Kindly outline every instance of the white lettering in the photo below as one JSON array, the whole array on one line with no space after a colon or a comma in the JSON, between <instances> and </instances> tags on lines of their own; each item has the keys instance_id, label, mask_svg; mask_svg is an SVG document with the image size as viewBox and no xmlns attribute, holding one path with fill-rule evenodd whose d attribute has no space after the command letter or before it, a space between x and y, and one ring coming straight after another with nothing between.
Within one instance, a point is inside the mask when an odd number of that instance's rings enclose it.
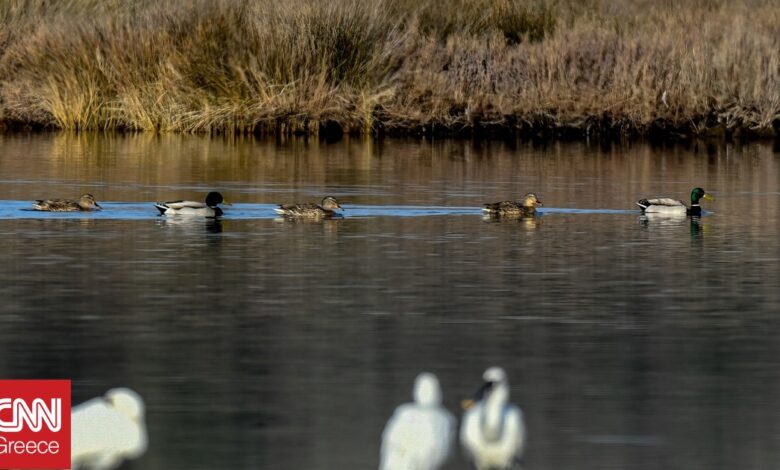
<instances>
[{"instance_id":1,"label":"white lettering","mask_svg":"<svg viewBox=\"0 0 780 470\"><path fill-rule=\"evenodd\" d=\"M59 432L62 424L61 419L61 399L57 398L51 399L51 405L47 407L46 403L41 398L33 399L32 406L28 406L26 402L20 398L12 399L3 397L0 401L0 411L7 409L12 409L11 421L5 421L0 419L0 432L17 432L21 431L25 423L30 430L34 432L39 432L45 423L51 432Z\"/></svg>"},{"instance_id":2,"label":"white lettering","mask_svg":"<svg viewBox=\"0 0 780 470\"><path fill-rule=\"evenodd\" d=\"M49 454L55 455L59 453L59 442L55 441L9 441L4 437L0 435L0 455L5 455L18 454L22 455Z\"/></svg>"}]
</instances>

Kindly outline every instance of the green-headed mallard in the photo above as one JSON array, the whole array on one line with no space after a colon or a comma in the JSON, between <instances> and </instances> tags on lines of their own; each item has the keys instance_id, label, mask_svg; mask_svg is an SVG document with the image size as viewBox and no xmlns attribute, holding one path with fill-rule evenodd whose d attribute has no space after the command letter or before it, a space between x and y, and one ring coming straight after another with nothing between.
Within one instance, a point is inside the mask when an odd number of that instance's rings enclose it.
<instances>
[{"instance_id":1,"label":"green-headed mallard","mask_svg":"<svg viewBox=\"0 0 780 470\"><path fill-rule=\"evenodd\" d=\"M327 196L322 199L321 205L310 203L286 205L281 205L273 210L279 214L290 217L313 218L323 218L332 217L338 215L334 209L343 209L335 198L331 196Z\"/></svg>"},{"instance_id":2,"label":"green-headed mallard","mask_svg":"<svg viewBox=\"0 0 780 470\"><path fill-rule=\"evenodd\" d=\"M218 192L209 192L205 199L205 202L187 201L182 200L159 203L154 203L155 207L159 210L161 215L171 216L176 215L211 217L218 217L223 215L223 211L218 205L223 202L223 196Z\"/></svg>"},{"instance_id":3,"label":"green-headed mallard","mask_svg":"<svg viewBox=\"0 0 780 470\"><path fill-rule=\"evenodd\" d=\"M43 211L90 211L102 209L91 194L85 194L80 197L78 201L67 199L36 200L33 204L34 210Z\"/></svg>"},{"instance_id":4,"label":"green-headed mallard","mask_svg":"<svg viewBox=\"0 0 780 470\"><path fill-rule=\"evenodd\" d=\"M504 201L493 203L484 204L483 211L489 215L500 216L513 216L517 217L530 216L534 215L536 211L536 206L542 205L542 203L534 193L528 193L523 197L522 201Z\"/></svg>"},{"instance_id":5,"label":"green-headed mallard","mask_svg":"<svg viewBox=\"0 0 780 470\"><path fill-rule=\"evenodd\" d=\"M712 200L712 197L699 187L695 187L691 192L691 205L689 209L682 201L670 198L664 198L642 199L635 203L641 208L644 213L652 213L674 215L688 215L697 216L701 215L701 208L698 202L702 199L707 200Z\"/></svg>"}]
</instances>

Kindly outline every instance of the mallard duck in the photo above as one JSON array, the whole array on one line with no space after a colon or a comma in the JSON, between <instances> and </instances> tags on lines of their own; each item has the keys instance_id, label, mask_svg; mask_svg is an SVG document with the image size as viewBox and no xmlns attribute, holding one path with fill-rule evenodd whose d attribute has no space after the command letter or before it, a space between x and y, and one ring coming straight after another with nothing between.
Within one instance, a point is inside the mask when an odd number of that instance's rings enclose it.
<instances>
[{"instance_id":1,"label":"mallard duck","mask_svg":"<svg viewBox=\"0 0 780 470\"><path fill-rule=\"evenodd\" d=\"M179 215L207 217L218 217L223 215L223 211L218 205L224 202L223 197L219 192L209 192L205 199L205 202L187 201L182 200L159 203L154 204L161 214L166 216Z\"/></svg>"},{"instance_id":2,"label":"mallard duck","mask_svg":"<svg viewBox=\"0 0 780 470\"><path fill-rule=\"evenodd\" d=\"M463 406L465 410L460 430L461 447L471 459L478 470L497 468L505 469L513 468L520 459L525 445L526 433L522 411L516 406L509 402L509 387L505 371L499 367L491 367L484 372L483 377L484 383L478 391L475 400L465 400Z\"/></svg>"},{"instance_id":3,"label":"mallard duck","mask_svg":"<svg viewBox=\"0 0 780 470\"><path fill-rule=\"evenodd\" d=\"M499 216L516 216L520 217L525 216L531 216L535 214L537 206L543 205L534 193L528 193L524 196L522 201L504 201L484 204L483 211L490 215Z\"/></svg>"},{"instance_id":4,"label":"mallard duck","mask_svg":"<svg viewBox=\"0 0 780 470\"><path fill-rule=\"evenodd\" d=\"M85 194L80 197L78 201L67 199L36 200L33 204L34 210L45 211L90 211L102 209L91 194Z\"/></svg>"},{"instance_id":5,"label":"mallard duck","mask_svg":"<svg viewBox=\"0 0 780 470\"><path fill-rule=\"evenodd\" d=\"M422 373L417 376L414 386L414 402L402 404L396 408L394 413L387 423L382 434L382 440L380 454L380 470L417 469L438 470L448 459L454 447L456 419L442 404L442 394L438 379L431 373Z\"/></svg>"},{"instance_id":6,"label":"mallard duck","mask_svg":"<svg viewBox=\"0 0 780 470\"><path fill-rule=\"evenodd\" d=\"M335 198L331 196L327 196L322 199L321 205L310 203L286 205L281 205L273 210L280 215L291 217L314 218L321 218L332 217L338 215L334 209L343 209Z\"/></svg>"},{"instance_id":7,"label":"mallard duck","mask_svg":"<svg viewBox=\"0 0 780 470\"><path fill-rule=\"evenodd\" d=\"M72 408L71 417L72 440L71 445L71 468L76 470L81 469L115 469L125 460L138 458L145 453L148 443L147 431L145 424L145 408L143 400L136 392L127 388L116 388L108 391L104 396L91 399Z\"/></svg>"},{"instance_id":8,"label":"mallard duck","mask_svg":"<svg viewBox=\"0 0 780 470\"><path fill-rule=\"evenodd\" d=\"M687 207L682 201L670 198L641 199L635 203L641 208L643 213L653 213L673 215L686 215L697 216L701 215L701 208L699 204L701 199L708 200L714 199L700 187L696 187L691 192L691 206Z\"/></svg>"}]
</instances>

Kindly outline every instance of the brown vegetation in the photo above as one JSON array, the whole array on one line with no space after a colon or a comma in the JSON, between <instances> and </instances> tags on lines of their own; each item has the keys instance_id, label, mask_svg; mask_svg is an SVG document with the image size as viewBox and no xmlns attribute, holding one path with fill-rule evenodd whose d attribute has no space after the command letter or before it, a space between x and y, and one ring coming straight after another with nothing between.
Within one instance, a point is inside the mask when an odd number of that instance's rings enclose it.
<instances>
[{"instance_id":1,"label":"brown vegetation","mask_svg":"<svg viewBox=\"0 0 780 470\"><path fill-rule=\"evenodd\" d=\"M318 133L323 129L358 133L467 132L491 131L506 132L646 135L659 134L776 135L780 128L780 5L770 0L616 0L328 0L195 0L188 2L172 0L6 0L0 4L0 121L8 125L73 129L108 129L204 132Z\"/></svg>"}]
</instances>

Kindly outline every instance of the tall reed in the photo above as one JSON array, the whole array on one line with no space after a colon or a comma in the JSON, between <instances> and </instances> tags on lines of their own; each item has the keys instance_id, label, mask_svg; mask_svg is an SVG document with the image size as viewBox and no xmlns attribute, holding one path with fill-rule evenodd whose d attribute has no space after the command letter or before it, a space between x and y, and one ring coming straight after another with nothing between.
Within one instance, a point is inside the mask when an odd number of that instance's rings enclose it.
<instances>
[{"instance_id":1,"label":"tall reed","mask_svg":"<svg viewBox=\"0 0 780 470\"><path fill-rule=\"evenodd\" d=\"M224 133L233 132L318 133L323 129L360 133L515 131L540 133L721 134L776 135L780 127L780 5L770 0L667 0L660 2L645 0L332 0L324 3L311 0L194 0L186 3L174 0L7 0L0 4L0 121L8 125L26 125L68 129L107 129Z\"/></svg>"}]
</instances>

